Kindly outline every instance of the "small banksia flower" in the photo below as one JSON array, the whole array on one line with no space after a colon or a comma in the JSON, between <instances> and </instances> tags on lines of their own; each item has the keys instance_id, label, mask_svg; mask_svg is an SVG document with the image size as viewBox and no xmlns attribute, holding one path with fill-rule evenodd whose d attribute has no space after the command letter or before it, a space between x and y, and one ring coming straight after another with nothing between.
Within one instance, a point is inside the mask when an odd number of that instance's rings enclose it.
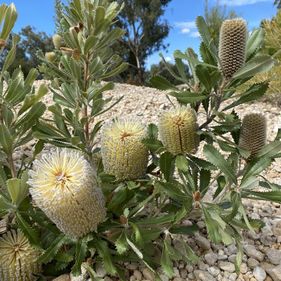
<instances>
[{"instance_id":1,"label":"small banksia flower","mask_svg":"<svg viewBox=\"0 0 281 281\"><path fill-rule=\"evenodd\" d=\"M245 62L246 46L247 31L246 22L242 19L236 18L238 19L233 19L225 20L222 24L220 31L219 48L219 57L223 74L226 79L230 79L237 70L241 68Z\"/></svg>"},{"instance_id":2,"label":"small banksia flower","mask_svg":"<svg viewBox=\"0 0 281 281\"><path fill-rule=\"evenodd\" d=\"M59 34L55 34L54 36L53 34L52 40L54 45L56 49L60 49L60 48L62 45L62 38Z\"/></svg>"},{"instance_id":3,"label":"small banksia flower","mask_svg":"<svg viewBox=\"0 0 281 281\"><path fill-rule=\"evenodd\" d=\"M0 280L5 281L15 281L36 280L34 274L38 274L40 271L40 265L37 261L40 254L40 252L31 246L28 240L21 231L12 230L0 237Z\"/></svg>"},{"instance_id":4,"label":"small banksia flower","mask_svg":"<svg viewBox=\"0 0 281 281\"><path fill-rule=\"evenodd\" d=\"M98 224L105 220L106 212L103 195L101 189L97 186L94 169L90 164L83 156L80 152L70 149L65 148L53 150L48 153L43 153L40 158L34 161L33 168L29 173L30 178L28 182L30 186L30 192L34 202L56 225L61 231L72 238L79 238L87 234L92 231L96 230Z\"/></svg>"},{"instance_id":5,"label":"small banksia flower","mask_svg":"<svg viewBox=\"0 0 281 281\"><path fill-rule=\"evenodd\" d=\"M102 160L105 172L113 175L119 180L126 180L138 179L144 175L148 164L148 151L146 147L141 141L146 137L146 131L144 126L139 122L127 120L117 120L105 126L102 133L102 143L101 150Z\"/></svg>"},{"instance_id":6,"label":"small banksia flower","mask_svg":"<svg viewBox=\"0 0 281 281\"><path fill-rule=\"evenodd\" d=\"M266 136L267 132L266 119L263 115L255 113L253 113L245 116L242 122L241 130L240 132L239 147L246 150L251 152L251 157L256 155L264 146L266 143Z\"/></svg>"},{"instance_id":7,"label":"small banksia flower","mask_svg":"<svg viewBox=\"0 0 281 281\"><path fill-rule=\"evenodd\" d=\"M46 60L50 62L54 62L56 57L55 53L53 52L46 52L45 55Z\"/></svg>"},{"instance_id":8,"label":"small banksia flower","mask_svg":"<svg viewBox=\"0 0 281 281\"><path fill-rule=\"evenodd\" d=\"M164 145L169 152L175 155L186 153L194 152L197 148L199 142L199 138L197 134L197 120L195 111L190 107L177 107L179 108L172 109L168 111L163 112L159 120L159 131L160 137Z\"/></svg>"}]
</instances>

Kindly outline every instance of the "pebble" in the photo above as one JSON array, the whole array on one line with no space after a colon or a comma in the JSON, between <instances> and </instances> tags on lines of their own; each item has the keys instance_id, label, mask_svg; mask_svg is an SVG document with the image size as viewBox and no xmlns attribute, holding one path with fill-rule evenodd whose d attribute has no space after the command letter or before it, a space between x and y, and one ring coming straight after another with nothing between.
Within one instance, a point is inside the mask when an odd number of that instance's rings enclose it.
<instances>
[{"instance_id":1,"label":"pebble","mask_svg":"<svg viewBox=\"0 0 281 281\"><path fill-rule=\"evenodd\" d=\"M200 270L196 270L195 269L194 274L196 278L196 280L207 281L216 281L216 279L209 273L205 271Z\"/></svg>"},{"instance_id":2,"label":"pebble","mask_svg":"<svg viewBox=\"0 0 281 281\"><path fill-rule=\"evenodd\" d=\"M257 281L264 281L266 277L266 273L264 269L258 266L254 268L253 273L253 274Z\"/></svg>"},{"instance_id":3,"label":"pebble","mask_svg":"<svg viewBox=\"0 0 281 281\"><path fill-rule=\"evenodd\" d=\"M248 270L247 264L246 263L242 263L240 267L240 272L243 274L245 274Z\"/></svg>"},{"instance_id":4,"label":"pebble","mask_svg":"<svg viewBox=\"0 0 281 281\"><path fill-rule=\"evenodd\" d=\"M218 259L216 254L212 252L206 254L205 255L204 257L208 265L214 265L216 263L217 259Z\"/></svg>"},{"instance_id":5,"label":"pebble","mask_svg":"<svg viewBox=\"0 0 281 281\"><path fill-rule=\"evenodd\" d=\"M144 268L142 271L143 274L146 280L147 279L153 281L155 280L155 275L152 271L147 268Z\"/></svg>"},{"instance_id":6,"label":"pebble","mask_svg":"<svg viewBox=\"0 0 281 281\"><path fill-rule=\"evenodd\" d=\"M225 271L230 272L231 272L231 273L235 271L235 267L233 263L224 261L220 261L218 264L219 268L220 268Z\"/></svg>"},{"instance_id":7,"label":"pebble","mask_svg":"<svg viewBox=\"0 0 281 281\"><path fill-rule=\"evenodd\" d=\"M258 260L261 261L263 261L264 257L264 255L261 251L257 250L255 246L251 245L245 245L244 248L245 251L248 256Z\"/></svg>"},{"instance_id":8,"label":"pebble","mask_svg":"<svg viewBox=\"0 0 281 281\"><path fill-rule=\"evenodd\" d=\"M141 280L142 278L142 273L138 270L134 270L134 273L133 274L136 279L137 280Z\"/></svg>"},{"instance_id":9,"label":"pebble","mask_svg":"<svg viewBox=\"0 0 281 281\"><path fill-rule=\"evenodd\" d=\"M195 235L195 240L199 247L204 250L209 250L211 248L210 241L206 238L205 237L198 234Z\"/></svg>"},{"instance_id":10,"label":"pebble","mask_svg":"<svg viewBox=\"0 0 281 281\"><path fill-rule=\"evenodd\" d=\"M273 280L274 281L280 281L281 279L281 265L280 265L273 267L267 270L268 274L270 275Z\"/></svg>"},{"instance_id":11,"label":"pebble","mask_svg":"<svg viewBox=\"0 0 281 281\"><path fill-rule=\"evenodd\" d=\"M271 263L275 265L277 265L281 263L281 252L280 250L272 249L268 249L266 252L266 254L270 262Z\"/></svg>"},{"instance_id":12,"label":"pebble","mask_svg":"<svg viewBox=\"0 0 281 281\"><path fill-rule=\"evenodd\" d=\"M251 268L255 268L259 263L256 259L252 258L249 258L247 262L249 267Z\"/></svg>"},{"instance_id":13,"label":"pebble","mask_svg":"<svg viewBox=\"0 0 281 281\"><path fill-rule=\"evenodd\" d=\"M210 267L209 266L208 271L211 275L215 277L219 275L220 273L220 272L219 268L215 267Z\"/></svg>"}]
</instances>

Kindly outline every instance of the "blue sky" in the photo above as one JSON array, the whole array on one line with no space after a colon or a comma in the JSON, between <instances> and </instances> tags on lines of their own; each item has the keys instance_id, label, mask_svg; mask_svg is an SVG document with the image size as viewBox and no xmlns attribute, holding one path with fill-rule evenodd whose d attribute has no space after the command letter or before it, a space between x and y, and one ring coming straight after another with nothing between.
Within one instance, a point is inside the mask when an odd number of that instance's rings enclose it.
<instances>
[{"instance_id":1,"label":"blue sky","mask_svg":"<svg viewBox=\"0 0 281 281\"><path fill-rule=\"evenodd\" d=\"M204 14L204 6L205 0L172 0L167 8L163 18L167 20L171 28L169 35L164 42L171 44L165 53L164 51L164 55L169 61L173 56L173 52L177 49L184 51L187 47L191 47L197 50L199 45L200 39L194 23L197 16ZM1 0L1 2L8 3L14 2L17 8L19 16L15 28L16 32L26 25L30 25L36 28L37 31L44 31L51 36L54 32L54 0ZM245 18L248 23L249 30L259 26L260 21L263 19L270 18L276 14L276 8L273 4L274 0L220 0L220 3L235 11L239 16ZM160 61L159 53L156 53L147 59L147 66ZM216 0L209 0L209 4L210 6L216 3Z\"/></svg>"}]
</instances>

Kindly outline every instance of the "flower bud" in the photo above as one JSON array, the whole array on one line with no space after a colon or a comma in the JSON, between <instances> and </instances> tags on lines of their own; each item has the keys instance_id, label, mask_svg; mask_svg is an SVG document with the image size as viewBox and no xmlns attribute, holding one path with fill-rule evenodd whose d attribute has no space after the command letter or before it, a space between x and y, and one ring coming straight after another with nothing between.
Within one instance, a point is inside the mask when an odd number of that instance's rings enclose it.
<instances>
[{"instance_id":1,"label":"flower bud","mask_svg":"<svg viewBox=\"0 0 281 281\"><path fill-rule=\"evenodd\" d=\"M45 55L46 60L48 60L50 62L54 62L56 57L55 53L53 52L46 52Z\"/></svg>"},{"instance_id":2,"label":"flower bud","mask_svg":"<svg viewBox=\"0 0 281 281\"><path fill-rule=\"evenodd\" d=\"M60 49L60 48L62 45L62 38L59 34L55 34L55 36L54 34L52 38L53 42L53 43L56 49Z\"/></svg>"},{"instance_id":3,"label":"flower bud","mask_svg":"<svg viewBox=\"0 0 281 281\"><path fill-rule=\"evenodd\" d=\"M97 229L97 225L106 219L106 213L104 197L101 190L97 185L94 168L90 164L83 156L80 152L70 149L65 148L53 150L48 153L43 153L40 158L33 161L33 169L29 173L30 178L28 182L31 187L30 191L33 201L62 232L72 238L79 238Z\"/></svg>"},{"instance_id":4,"label":"flower bud","mask_svg":"<svg viewBox=\"0 0 281 281\"><path fill-rule=\"evenodd\" d=\"M6 281L25 280L34 280L38 279L33 275L39 273L41 269L40 265L37 261L39 256L40 256L40 252L31 246L28 240L21 231L12 230L0 237L0 280Z\"/></svg>"},{"instance_id":5,"label":"flower bud","mask_svg":"<svg viewBox=\"0 0 281 281\"><path fill-rule=\"evenodd\" d=\"M248 151L252 153L251 154L250 157L254 156L263 148L266 143L267 127L266 123L266 119L263 115L255 113L253 113L245 116L242 122L239 141L239 147Z\"/></svg>"},{"instance_id":6,"label":"flower bud","mask_svg":"<svg viewBox=\"0 0 281 281\"><path fill-rule=\"evenodd\" d=\"M159 120L159 131L160 137L164 145L169 152L175 155L194 152L196 151L199 142L199 138L197 134L197 129L198 127L196 122L197 120L195 111L189 107L177 107L179 108L172 109L168 111L163 112Z\"/></svg>"},{"instance_id":7,"label":"flower bud","mask_svg":"<svg viewBox=\"0 0 281 281\"><path fill-rule=\"evenodd\" d=\"M247 31L246 22L242 19L236 18L238 19L233 19L225 20L222 24L220 31L219 50L219 56L221 67L223 74L226 79L230 79L233 75L236 72L242 67L245 61L246 53L246 45Z\"/></svg>"},{"instance_id":8,"label":"flower bud","mask_svg":"<svg viewBox=\"0 0 281 281\"><path fill-rule=\"evenodd\" d=\"M141 141L146 137L146 131L144 126L135 121L122 120L118 120L104 127L102 134L102 143L101 150L102 160L105 172L113 175L119 180L137 179L141 177L145 174L148 162L148 151L146 147Z\"/></svg>"}]
</instances>

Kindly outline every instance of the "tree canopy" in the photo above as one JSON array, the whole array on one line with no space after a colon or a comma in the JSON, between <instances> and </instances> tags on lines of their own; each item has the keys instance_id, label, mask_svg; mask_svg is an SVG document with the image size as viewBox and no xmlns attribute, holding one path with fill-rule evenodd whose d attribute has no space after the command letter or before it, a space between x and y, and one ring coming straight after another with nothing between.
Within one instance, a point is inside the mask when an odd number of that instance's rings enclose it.
<instances>
[{"instance_id":1,"label":"tree canopy","mask_svg":"<svg viewBox=\"0 0 281 281\"><path fill-rule=\"evenodd\" d=\"M118 24L125 30L125 34L114 47L116 51L118 51L129 64L129 67L125 75L124 79L135 80L135 83L143 83L144 79L145 61L147 57L161 49L165 49L167 46L164 41L169 32L169 26L167 21L161 19L161 17L164 13L167 6L171 0L124 0L118 2L124 2L124 7L119 16L119 20Z\"/></svg>"}]
</instances>

